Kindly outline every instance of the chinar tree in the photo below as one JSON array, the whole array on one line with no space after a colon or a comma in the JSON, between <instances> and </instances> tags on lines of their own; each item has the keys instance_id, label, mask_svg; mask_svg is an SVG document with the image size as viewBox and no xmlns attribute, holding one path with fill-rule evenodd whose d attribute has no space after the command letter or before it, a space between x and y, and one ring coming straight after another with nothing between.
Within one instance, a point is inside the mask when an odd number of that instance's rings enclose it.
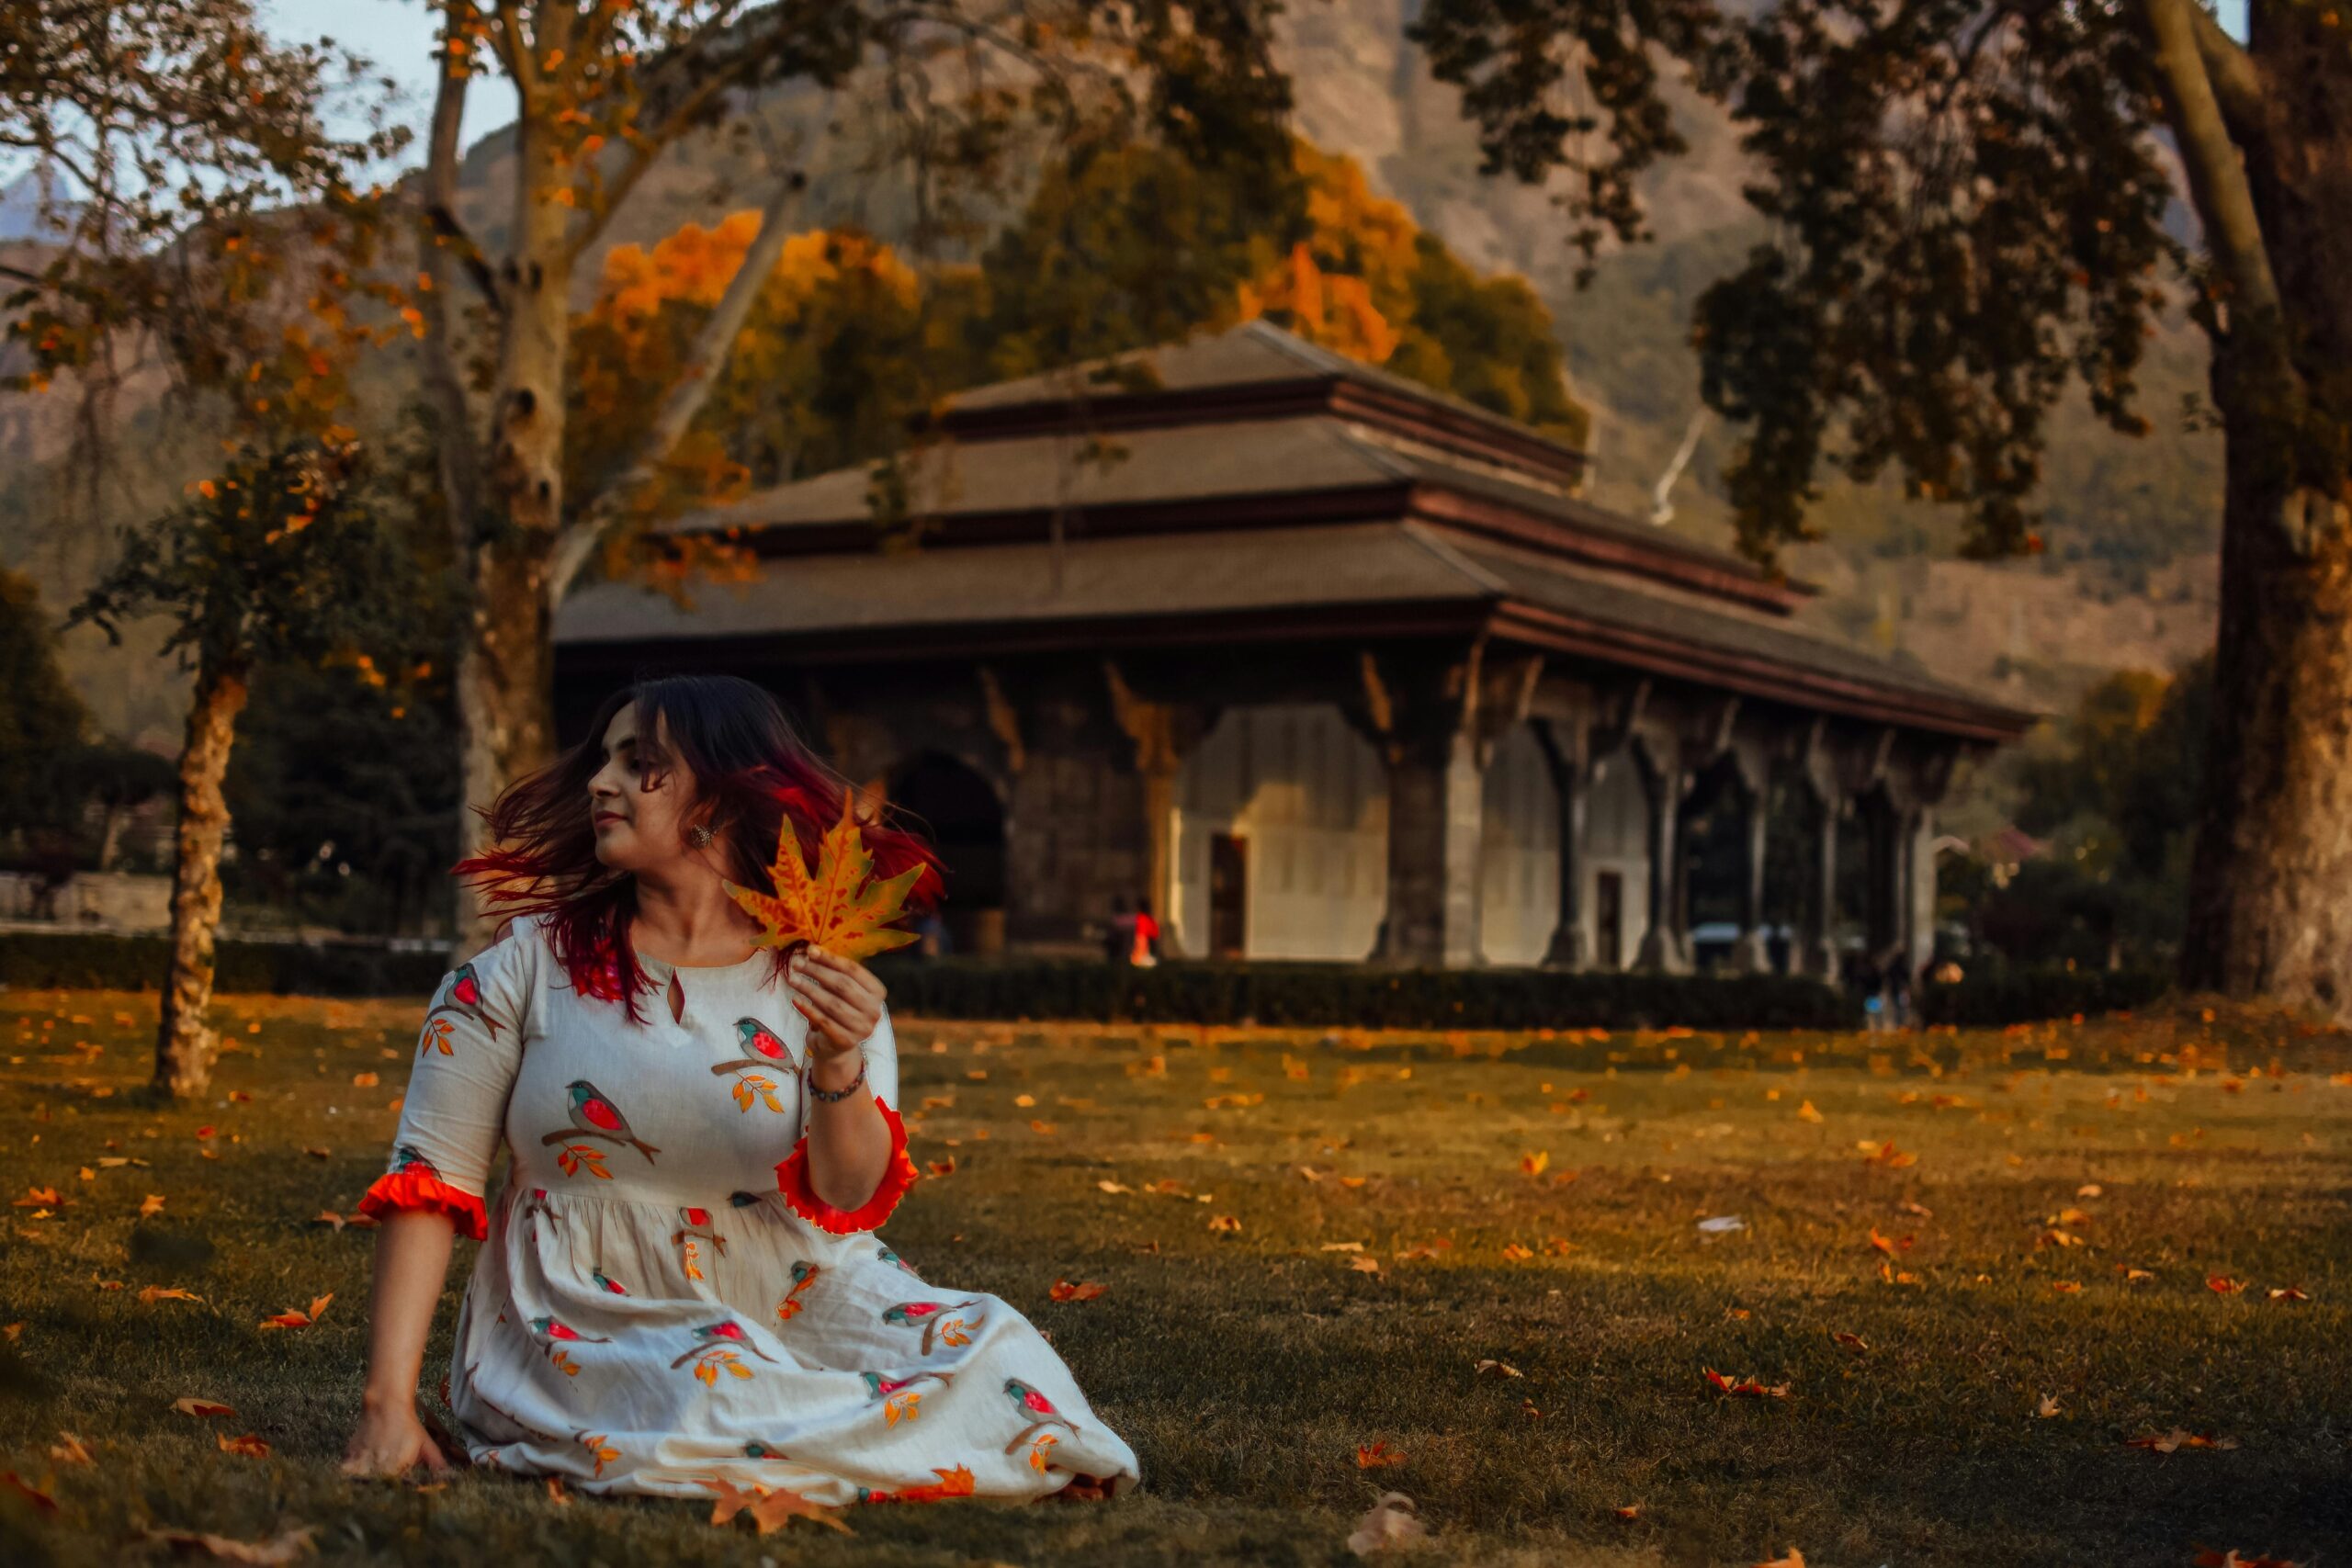
<instances>
[{"instance_id":1,"label":"chinar tree","mask_svg":"<svg viewBox=\"0 0 2352 1568\"><path fill-rule=\"evenodd\" d=\"M1825 467L1867 482L1893 468L1916 493L1967 508L1969 553L1991 557L2039 547L2034 502L2052 406L2075 384L2115 429L2146 435L2133 379L2154 318L2177 293L2211 344L2210 398L2226 445L2221 614L2181 983L2344 1013L2352 1004L2352 28L2341 8L2302 0L2251 0L2243 43L2193 0L1430 0L1413 31L1478 129L1488 171L1532 182L1558 179L1586 266L1602 240L1643 237L1642 171L1684 150L1660 91L1662 71L1676 70L1731 109L1757 168L1747 195L1772 228L1741 269L1703 294L1693 324L1706 403L1746 428L1725 478L1745 550L1770 563L1781 545L1815 536L1804 512ZM2177 242L2165 220L2182 185L2196 221L2194 243Z\"/></svg>"}]
</instances>

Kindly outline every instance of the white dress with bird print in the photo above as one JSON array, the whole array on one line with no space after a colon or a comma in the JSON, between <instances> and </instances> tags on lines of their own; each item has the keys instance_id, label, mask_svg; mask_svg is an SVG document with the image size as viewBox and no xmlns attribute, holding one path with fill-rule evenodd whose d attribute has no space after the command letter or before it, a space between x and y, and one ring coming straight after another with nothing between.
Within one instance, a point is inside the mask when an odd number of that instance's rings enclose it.
<instances>
[{"instance_id":1,"label":"white dress with bird print","mask_svg":"<svg viewBox=\"0 0 2352 1568\"><path fill-rule=\"evenodd\" d=\"M473 1461L517 1472L560 1476L580 1490L711 1497L718 1483L797 1493L820 1505L976 1496L1034 1499L1090 1475L1118 1495L1140 1481L1136 1454L1090 1407L1065 1362L1027 1319L998 1296L930 1284L875 1232L915 1178L898 1111L898 1055L888 1011L865 1046L869 1084L893 1140L891 1165L871 1201L854 1213L831 1208L808 1186L805 1139L807 1026L766 949L736 966L683 968L640 957L657 989L634 1024L620 1005L577 993L532 916L436 987L401 1112L391 1168L362 1201L363 1212L439 1208L483 1243L459 1309L447 1394ZM512 1153L507 1181L493 1201L483 1195L501 1143ZM678 1018L668 1002L673 976L684 1003Z\"/></svg>"}]
</instances>

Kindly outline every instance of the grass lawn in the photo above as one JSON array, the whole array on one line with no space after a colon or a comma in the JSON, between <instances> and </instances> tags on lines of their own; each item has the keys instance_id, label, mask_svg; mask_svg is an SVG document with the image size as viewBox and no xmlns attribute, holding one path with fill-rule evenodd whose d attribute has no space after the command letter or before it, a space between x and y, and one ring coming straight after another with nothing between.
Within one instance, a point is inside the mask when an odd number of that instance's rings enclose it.
<instances>
[{"instance_id":1,"label":"grass lawn","mask_svg":"<svg viewBox=\"0 0 2352 1568\"><path fill-rule=\"evenodd\" d=\"M2264 1014L2187 1011L1999 1034L1427 1036L900 1024L916 1158L955 1165L907 1198L887 1236L934 1284L999 1292L1048 1331L1099 1410L1140 1454L1145 1486L1116 1505L874 1506L847 1513L852 1536L800 1526L763 1537L681 1503L560 1498L517 1480L469 1474L438 1488L345 1482L334 1469L359 1396L370 1235L313 1220L348 1208L383 1165L422 1004L229 997L220 1010L233 1047L204 1104L160 1110L142 1089L155 1006L134 993L0 993L0 1185L24 1206L0 1208L0 1467L54 1502L54 1512L0 1481L0 1562L112 1563L163 1556L150 1527L256 1540L311 1525L319 1559L335 1562L957 1564L1352 1563L1347 1532L1383 1490L1409 1495L1432 1533L1409 1560L1430 1563L1757 1564L1798 1547L1810 1566L2071 1564L2187 1568L2204 1551L2344 1563L2352 1551L2352 1038ZM258 1320L333 1292L315 1325L263 1332ZM2179 1429L2217 1441L2163 1453L2131 1441ZM1094 1300L1052 1301L1058 1278L1104 1283ZM229 1418L175 1414L184 1395L229 1404ZM1786 1393L1718 1393L1705 1369ZM426 1368L445 1367L455 1280ZM259 1457L220 1446L250 1432L270 1445ZM61 1461L68 1432L93 1462Z\"/></svg>"}]
</instances>

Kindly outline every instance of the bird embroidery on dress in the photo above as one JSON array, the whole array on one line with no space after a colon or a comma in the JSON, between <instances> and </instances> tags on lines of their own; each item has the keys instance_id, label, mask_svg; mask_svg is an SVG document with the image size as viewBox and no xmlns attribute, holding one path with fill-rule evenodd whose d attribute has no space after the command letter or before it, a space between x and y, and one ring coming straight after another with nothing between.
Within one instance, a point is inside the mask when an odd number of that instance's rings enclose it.
<instances>
[{"instance_id":1,"label":"bird embroidery on dress","mask_svg":"<svg viewBox=\"0 0 2352 1568\"><path fill-rule=\"evenodd\" d=\"M1057 1410L1048 1397L1032 1385L1017 1378L1007 1378L1003 1386L1005 1393L1012 1398L1020 1414L1027 1419L1027 1423L1002 1450L1009 1455L1047 1426L1060 1426L1075 1436L1080 1428ZM1043 1469L1042 1461L1035 1461L1037 1468Z\"/></svg>"},{"instance_id":2,"label":"bird embroidery on dress","mask_svg":"<svg viewBox=\"0 0 2352 1568\"><path fill-rule=\"evenodd\" d=\"M865 1383L871 1398L878 1402L914 1383L929 1379L946 1384L952 1382L956 1373L941 1371L919 1371L895 1380L872 1371L864 1371L858 1374Z\"/></svg>"},{"instance_id":3,"label":"bird embroidery on dress","mask_svg":"<svg viewBox=\"0 0 2352 1568\"><path fill-rule=\"evenodd\" d=\"M478 1020L489 1029L494 1041L503 1025L482 1007L482 993L478 975L470 962L458 967L454 973L454 981L447 993L448 1000L431 1009L426 1015L428 1021L447 1011Z\"/></svg>"},{"instance_id":4,"label":"bird embroidery on dress","mask_svg":"<svg viewBox=\"0 0 2352 1568\"><path fill-rule=\"evenodd\" d=\"M745 1456L755 1460L763 1459L788 1460L789 1456L778 1448L759 1440L753 1439L743 1443L743 1452Z\"/></svg>"},{"instance_id":5,"label":"bird embroidery on dress","mask_svg":"<svg viewBox=\"0 0 2352 1568\"><path fill-rule=\"evenodd\" d=\"M749 1111L755 1100L779 1114L786 1109L778 1094L776 1082L759 1069L771 1068L797 1076L800 1070L784 1042L773 1030L753 1017L738 1019L735 1027L740 1047L745 1054L743 1058L712 1065L713 1076L737 1075L738 1080L731 1092L740 1111Z\"/></svg>"},{"instance_id":6,"label":"bird embroidery on dress","mask_svg":"<svg viewBox=\"0 0 2352 1568\"><path fill-rule=\"evenodd\" d=\"M788 1321L801 1310L805 1303L798 1299L821 1271L820 1266L808 1260L802 1259L794 1261L791 1267L792 1287L777 1303L776 1311L779 1321Z\"/></svg>"},{"instance_id":7,"label":"bird embroidery on dress","mask_svg":"<svg viewBox=\"0 0 2352 1568\"><path fill-rule=\"evenodd\" d=\"M442 1179L440 1173L431 1160L411 1145L401 1144L397 1146L389 1169L391 1174L420 1174L436 1181Z\"/></svg>"},{"instance_id":8,"label":"bird embroidery on dress","mask_svg":"<svg viewBox=\"0 0 2352 1568\"><path fill-rule=\"evenodd\" d=\"M911 1277L920 1280L920 1275L894 1250L887 1246L882 1246L876 1255L877 1260L892 1264Z\"/></svg>"},{"instance_id":9,"label":"bird embroidery on dress","mask_svg":"<svg viewBox=\"0 0 2352 1568\"><path fill-rule=\"evenodd\" d=\"M671 1362L673 1370L694 1360L695 1377L707 1384L715 1384L720 1369L740 1379L751 1379L752 1371L741 1363L739 1353L745 1350L772 1365L776 1363L755 1346L743 1327L732 1319L723 1319L691 1330L696 1343Z\"/></svg>"},{"instance_id":10,"label":"bird embroidery on dress","mask_svg":"<svg viewBox=\"0 0 2352 1568\"><path fill-rule=\"evenodd\" d=\"M659 1149L635 1135L620 1109L585 1079L573 1081L567 1088L568 1114L575 1131L550 1133L542 1137L542 1145L552 1145L575 1137L601 1138L635 1147L651 1165Z\"/></svg>"},{"instance_id":11,"label":"bird embroidery on dress","mask_svg":"<svg viewBox=\"0 0 2352 1568\"><path fill-rule=\"evenodd\" d=\"M591 1269L592 1278L600 1289L614 1295L626 1296L629 1293L620 1283L606 1275L600 1269Z\"/></svg>"},{"instance_id":12,"label":"bird embroidery on dress","mask_svg":"<svg viewBox=\"0 0 2352 1568\"><path fill-rule=\"evenodd\" d=\"M705 1277L699 1264L698 1240L709 1240L721 1257L726 1253L726 1238L713 1229L709 1212L697 1206L682 1208L680 1212L684 1227L673 1234L673 1242L681 1248L681 1265L686 1279L698 1280Z\"/></svg>"},{"instance_id":13,"label":"bird embroidery on dress","mask_svg":"<svg viewBox=\"0 0 2352 1568\"><path fill-rule=\"evenodd\" d=\"M529 1320L532 1332L551 1339L571 1342L595 1343L610 1343L606 1337L584 1336L571 1326L550 1316L539 1316Z\"/></svg>"},{"instance_id":14,"label":"bird embroidery on dress","mask_svg":"<svg viewBox=\"0 0 2352 1568\"><path fill-rule=\"evenodd\" d=\"M941 1478L938 1483L920 1484L893 1491L858 1486L854 1501L860 1504L889 1502L923 1502L974 1495L975 1477L967 1466L958 1465L951 1468L932 1467L933 1473Z\"/></svg>"},{"instance_id":15,"label":"bird embroidery on dress","mask_svg":"<svg viewBox=\"0 0 2352 1568\"><path fill-rule=\"evenodd\" d=\"M954 1303L922 1301L899 1303L885 1309L880 1314L882 1322L905 1326L922 1325L920 1353L930 1355L935 1337L951 1347L968 1343L968 1335L962 1331L978 1325L978 1318L967 1323L963 1319L944 1315L978 1303L976 1298Z\"/></svg>"}]
</instances>

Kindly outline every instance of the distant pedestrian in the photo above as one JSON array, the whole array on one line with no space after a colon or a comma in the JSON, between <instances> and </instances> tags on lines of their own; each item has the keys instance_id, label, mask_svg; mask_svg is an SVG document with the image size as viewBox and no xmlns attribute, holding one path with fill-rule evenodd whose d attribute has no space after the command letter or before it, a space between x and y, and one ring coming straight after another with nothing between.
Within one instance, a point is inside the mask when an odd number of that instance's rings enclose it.
<instances>
[{"instance_id":1,"label":"distant pedestrian","mask_svg":"<svg viewBox=\"0 0 2352 1568\"><path fill-rule=\"evenodd\" d=\"M1158 922L1152 914L1148 899L1140 899L1132 922L1133 931L1129 963L1140 968L1158 964L1160 930Z\"/></svg>"},{"instance_id":2,"label":"distant pedestrian","mask_svg":"<svg viewBox=\"0 0 2352 1568\"><path fill-rule=\"evenodd\" d=\"M1883 977L1874 955L1864 953L1856 954L1849 973L1852 986L1860 998L1867 1031L1874 1032L1884 1028L1886 1000L1883 991Z\"/></svg>"}]
</instances>

